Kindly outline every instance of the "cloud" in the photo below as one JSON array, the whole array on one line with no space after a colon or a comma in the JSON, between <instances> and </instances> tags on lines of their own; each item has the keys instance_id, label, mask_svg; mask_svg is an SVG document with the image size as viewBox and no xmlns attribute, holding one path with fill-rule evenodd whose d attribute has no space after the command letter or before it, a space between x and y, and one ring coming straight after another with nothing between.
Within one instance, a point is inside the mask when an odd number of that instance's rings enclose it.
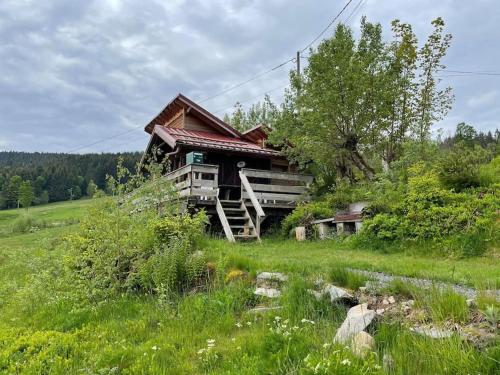
<instances>
[{"instance_id":1,"label":"cloud","mask_svg":"<svg viewBox=\"0 0 500 375\"><path fill-rule=\"evenodd\" d=\"M143 149L148 138L140 129L179 91L196 100L207 97L293 57L296 51L309 43L342 7L343 3L324 0L314 2L275 0L269 1L253 0L153 0L141 2L118 0L70 2L63 0L45 2L29 0L5 0L0 3L0 143L1 149L52 151L64 152L106 137L111 140L85 148L80 152ZM499 5L492 0L457 5L452 1L380 1L366 0L348 22L356 28L363 13L372 21L382 22L386 36L390 35L389 23L394 17L413 24L421 41L430 30L430 21L437 16L443 16L454 39L446 60L448 67L457 70L496 70L496 63L500 58L500 51L493 48L500 33L497 27L500 18ZM456 102L448 118L435 127L454 128L454 121L466 121L484 130L497 128L500 108L495 92L500 78L482 77L446 77L444 83L454 86ZM258 100L268 90L276 100L281 100L282 88L288 82L288 72L294 64L288 64L272 73L202 104L208 109L214 111L220 116L237 101L248 103ZM134 128L139 130L116 137L120 134ZM346 12L342 19L346 20L350 12Z\"/></svg>"},{"instance_id":2,"label":"cloud","mask_svg":"<svg viewBox=\"0 0 500 375\"><path fill-rule=\"evenodd\" d=\"M497 98L498 96L498 92L496 91L491 91L483 93L477 96L470 97L467 101L467 105L472 108L476 108L493 104Z\"/></svg>"}]
</instances>

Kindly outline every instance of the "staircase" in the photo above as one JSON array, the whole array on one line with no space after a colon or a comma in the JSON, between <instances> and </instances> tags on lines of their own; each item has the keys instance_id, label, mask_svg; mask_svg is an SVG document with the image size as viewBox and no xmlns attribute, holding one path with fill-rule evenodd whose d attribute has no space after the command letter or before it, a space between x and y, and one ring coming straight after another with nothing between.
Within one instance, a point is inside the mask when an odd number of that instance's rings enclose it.
<instances>
[{"instance_id":1,"label":"staircase","mask_svg":"<svg viewBox=\"0 0 500 375\"><path fill-rule=\"evenodd\" d=\"M260 240L259 234L258 234L250 215L244 203L240 200L219 200L217 197L216 204L217 212L227 238L230 242L234 242L237 240Z\"/></svg>"}]
</instances>

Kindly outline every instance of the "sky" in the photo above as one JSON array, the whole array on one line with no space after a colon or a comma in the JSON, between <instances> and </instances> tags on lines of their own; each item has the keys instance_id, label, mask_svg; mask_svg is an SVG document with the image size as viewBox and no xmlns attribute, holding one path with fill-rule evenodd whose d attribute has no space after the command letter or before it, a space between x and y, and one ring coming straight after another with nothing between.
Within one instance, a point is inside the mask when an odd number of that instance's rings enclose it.
<instances>
[{"instance_id":1,"label":"sky","mask_svg":"<svg viewBox=\"0 0 500 375\"><path fill-rule=\"evenodd\" d=\"M88 153L143 150L149 138L142 128L179 92L196 101L203 100L294 57L297 50L304 48L326 27L348 0L320 0L310 1L288 0L50 0L1 0L0 5L0 150ZM500 3L496 0L354 0L339 19L357 30L364 14L369 21L383 24L385 38L390 39L390 21L397 18L412 25L421 43L431 31L431 21L438 16L444 17L447 31L453 35L452 44L444 61L449 70L500 73ZM449 72L443 75L443 86L452 85L455 97L453 108L446 118L435 125L433 130L441 129L450 135L458 122L465 121L484 131L500 129L500 75L461 74ZM288 80L288 72L295 66L290 62L268 74L202 103L203 107L221 117L238 101L247 105L262 99L267 92L278 103ZM331 36L334 26L322 36Z\"/></svg>"}]
</instances>

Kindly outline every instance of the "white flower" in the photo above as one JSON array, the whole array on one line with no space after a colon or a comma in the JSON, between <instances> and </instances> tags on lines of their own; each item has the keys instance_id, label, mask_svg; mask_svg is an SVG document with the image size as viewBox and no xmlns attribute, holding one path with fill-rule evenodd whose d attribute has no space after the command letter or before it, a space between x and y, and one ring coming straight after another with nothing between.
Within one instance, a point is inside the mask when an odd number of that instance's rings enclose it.
<instances>
[{"instance_id":1,"label":"white flower","mask_svg":"<svg viewBox=\"0 0 500 375\"><path fill-rule=\"evenodd\" d=\"M236 338L234 337L230 339L232 340L230 341L235 342L236 340Z\"/></svg>"},{"instance_id":2,"label":"white flower","mask_svg":"<svg viewBox=\"0 0 500 375\"><path fill-rule=\"evenodd\" d=\"M275 321L280 321L281 319L281 317L279 316L275 316L274 320L275 318Z\"/></svg>"},{"instance_id":3,"label":"white flower","mask_svg":"<svg viewBox=\"0 0 500 375\"><path fill-rule=\"evenodd\" d=\"M306 323L313 324L314 326L315 322L314 321L303 318L301 321L302 323Z\"/></svg>"},{"instance_id":4,"label":"white flower","mask_svg":"<svg viewBox=\"0 0 500 375\"><path fill-rule=\"evenodd\" d=\"M199 355L203 354L206 350L205 348L201 348L203 349L198 350L197 354Z\"/></svg>"},{"instance_id":5,"label":"white flower","mask_svg":"<svg viewBox=\"0 0 500 375\"><path fill-rule=\"evenodd\" d=\"M241 328L242 326L243 325L239 322L238 321L235 325L237 326L235 327Z\"/></svg>"},{"instance_id":6,"label":"white flower","mask_svg":"<svg viewBox=\"0 0 500 375\"><path fill-rule=\"evenodd\" d=\"M215 339L208 339L207 342L207 346L210 348L215 346Z\"/></svg>"},{"instance_id":7,"label":"white flower","mask_svg":"<svg viewBox=\"0 0 500 375\"><path fill-rule=\"evenodd\" d=\"M331 344L329 343L324 343L323 345L323 349L324 347L325 349L331 346Z\"/></svg>"},{"instance_id":8,"label":"white flower","mask_svg":"<svg viewBox=\"0 0 500 375\"><path fill-rule=\"evenodd\" d=\"M155 351L159 349L156 345L151 348L151 349Z\"/></svg>"},{"instance_id":9,"label":"white flower","mask_svg":"<svg viewBox=\"0 0 500 375\"><path fill-rule=\"evenodd\" d=\"M298 326L294 326L293 325L292 330L297 330L300 328Z\"/></svg>"},{"instance_id":10,"label":"white flower","mask_svg":"<svg viewBox=\"0 0 500 375\"><path fill-rule=\"evenodd\" d=\"M253 324L249 321L246 322L247 326L251 326Z\"/></svg>"},{"instance_id":11,"label":"white flower","mask_svg":"<svg viewBox=\"0 0 500 375\"><path fill-rule=\"evenodd\" d=\"M352 363L351 362L349 359L345 359L341 361L341 364L344 365L348 366Z\"/></svg>"}]
</instances>

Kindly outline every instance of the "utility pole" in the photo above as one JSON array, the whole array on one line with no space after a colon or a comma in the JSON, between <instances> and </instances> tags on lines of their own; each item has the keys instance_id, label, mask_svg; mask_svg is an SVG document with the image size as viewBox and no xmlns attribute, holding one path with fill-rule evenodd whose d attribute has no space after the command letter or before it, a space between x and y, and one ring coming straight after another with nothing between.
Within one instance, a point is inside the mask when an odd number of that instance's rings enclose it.
<instances>
[{"instance_id":1,"label":"utility pole","mask_svg":"<svg viewBox=\"0 0 500 375\"><path fill-rule=\"evenodd\" d=\"M296 58L296 70L297 76L300 76L300 51L297 51Z\"/></svg>"}]
</instances>

